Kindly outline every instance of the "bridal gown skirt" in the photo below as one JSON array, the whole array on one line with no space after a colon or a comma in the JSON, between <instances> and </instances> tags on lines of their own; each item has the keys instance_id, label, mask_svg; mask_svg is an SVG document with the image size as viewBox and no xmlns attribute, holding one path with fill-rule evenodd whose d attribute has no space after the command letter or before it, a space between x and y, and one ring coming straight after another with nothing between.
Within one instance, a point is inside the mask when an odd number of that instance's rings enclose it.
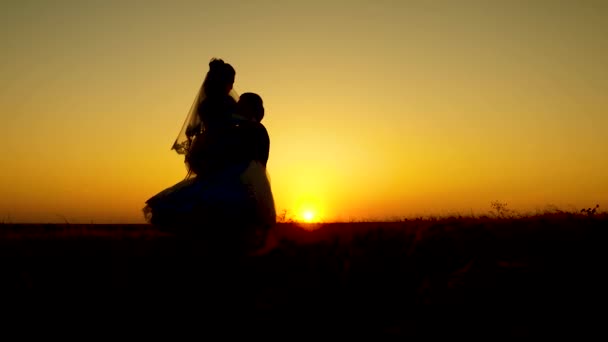
<instances>
[{"instance_id":1,"label":"bridal gown skirt","mask_svg":"<svg viewBox=\"0 0 608 342\"><path fill-rule=\"evenodd\" d=\"M164 230L177 231L186 227L191 231L210 238L246 238L248 244L259 245L264 243L268 230L276 223L276 214L274 201L268 176L265 167L257 161L253 161L246 165L241 165L225 172L215 177L195 177L184 180L162 191L148 200L144 209L146 220Z\"/></svg>"}]
</instances>

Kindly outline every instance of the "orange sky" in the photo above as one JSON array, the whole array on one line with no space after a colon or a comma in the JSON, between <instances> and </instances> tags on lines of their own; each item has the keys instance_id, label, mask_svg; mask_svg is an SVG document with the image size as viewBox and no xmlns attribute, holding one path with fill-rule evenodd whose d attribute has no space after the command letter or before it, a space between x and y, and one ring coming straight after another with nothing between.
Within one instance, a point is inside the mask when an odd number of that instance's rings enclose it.
<instances>
[{"instance_id":1,"label":"orange sky","mask_svg":"<svg viewBox=\"0 0 608 342\"><path fill-rule=\"evenodd\" d=\"M204 77L210 57L221 57L237 69L235 90L257 92L263 97L267 113L264 121L271 138L269 169L278 211L287 209L301 219L305 210L314 212L317 220L383 219L423 214L486 213L492 200L507 202L512 209L533 212L552 204L568 210L598 205L608 209L608 20L608 3L598 1L495 1L120 1L4 1L0 6L0 37L3 45L0 57L0 222L144 222L141 210L146 199L185 177L184 158L169 150Z\"/></svg>"}]
</instances>

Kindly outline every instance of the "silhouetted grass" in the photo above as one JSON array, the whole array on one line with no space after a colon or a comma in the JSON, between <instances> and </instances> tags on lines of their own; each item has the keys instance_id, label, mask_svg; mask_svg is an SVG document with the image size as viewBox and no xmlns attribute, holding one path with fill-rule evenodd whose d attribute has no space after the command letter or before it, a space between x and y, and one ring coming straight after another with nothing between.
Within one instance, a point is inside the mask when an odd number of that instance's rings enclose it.
<instances>
[{"instance_id":1,"label":"silhouetted grass","mask_svg":"<svg viewBox=\"0 0 608 342\"><path fill-rule=\"evenodd\" d=\"M404 219L397 222L328 223L305 227L295 222L278 224L275 231L280 243L270 254L254 257L240 257L231 251L229 242L213 242L213 250L204 235L185 237L161 232L148 225L28 225L8 224L0 225L1 285L7 288L40 287L91 289L114 288L193 290L202 297L214 298L220 306L232 305L240 310L254 310L259 329L270 321L296 329L297 324L287 318L289 312L317 312L319 317L331 317L333 331L376 336L426 336L434 334L429 322L418 316L421 304L472 304L497 307L542 307L596 302L606 295L606 277L608 214L589 211L575 213L559 211L527 216L493 214L489 216ZM479 332L516 336L545 335L550 328L537 322L522 322L511 316L511 320L486 322ZM450 328L464 333L469 331L459 323ZM232 227L201 227L201 229L236 229Z\"/></svg>"}]
</instances>

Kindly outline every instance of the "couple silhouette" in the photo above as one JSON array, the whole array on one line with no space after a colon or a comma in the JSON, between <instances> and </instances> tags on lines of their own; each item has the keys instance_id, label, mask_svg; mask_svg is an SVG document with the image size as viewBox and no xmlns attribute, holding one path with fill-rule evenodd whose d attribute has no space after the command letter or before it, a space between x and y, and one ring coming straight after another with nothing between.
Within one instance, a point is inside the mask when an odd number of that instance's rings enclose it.
<instances>
[{"instance_id":1,"label":"couple silhouette","mask_svg":"<svg viewBox=\"0 0 608 342\"><path fill-rule=\"evenodd\" d=\"M264 116L264 108L262 98L254 93L245 93L239 96L233 89L236 72L232 66L220 59L212 59L209 64L209 70L172 148L178 153L184 155L188 171L185 179L155 195L146 201L144 212L147 221L163 230L183 235L204 237L209 246L230 246L246 253L254 253L261 250L266 244L268 233L276 221L275 205L266 168L270 144L268 132L261 122Z\"/></svg>"}]
</instances>

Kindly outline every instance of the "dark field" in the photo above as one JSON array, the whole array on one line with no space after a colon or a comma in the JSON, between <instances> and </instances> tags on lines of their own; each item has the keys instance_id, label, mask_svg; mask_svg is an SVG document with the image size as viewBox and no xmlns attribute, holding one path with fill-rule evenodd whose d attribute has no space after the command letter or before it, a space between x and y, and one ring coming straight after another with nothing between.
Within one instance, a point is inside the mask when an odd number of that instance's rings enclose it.
<instances>
[{"instance_id":1,"label":"dark field","mask_svg":"<svg viewBox=\"0 0 608 342\"><path fill-rule=\"evenodd\" d=\"M573 320L595 309L606 310L608 214L552 213L528 217L502 218L497 217L424 219L382 223L339 223L302 227L292 222L277 225L278 247L268 255L237 258L228 245L206 244L206 234L193 238L180 238L145 225L0 225L0 284L6 289L24 288L83 289L92 291L111 288L125 288L160 293L188 293L193 301L204 302L206 308L232 308L235 312L246 313L250 331L264 335L284 329L311 334L330 331L341 336L407 337L412 336L474 335L487 338L502 336L560 336L564 334L605 334L604 324ZM468 304L476 307L474 316L459 308L457 315L451 310L446 321L431 318L428 304ZM551 307L561 314L558 320L544 320ZM308 322L292 318L307 313ZM479 321L486 311L490 317Z\"/></svg>"}]
</instances>

